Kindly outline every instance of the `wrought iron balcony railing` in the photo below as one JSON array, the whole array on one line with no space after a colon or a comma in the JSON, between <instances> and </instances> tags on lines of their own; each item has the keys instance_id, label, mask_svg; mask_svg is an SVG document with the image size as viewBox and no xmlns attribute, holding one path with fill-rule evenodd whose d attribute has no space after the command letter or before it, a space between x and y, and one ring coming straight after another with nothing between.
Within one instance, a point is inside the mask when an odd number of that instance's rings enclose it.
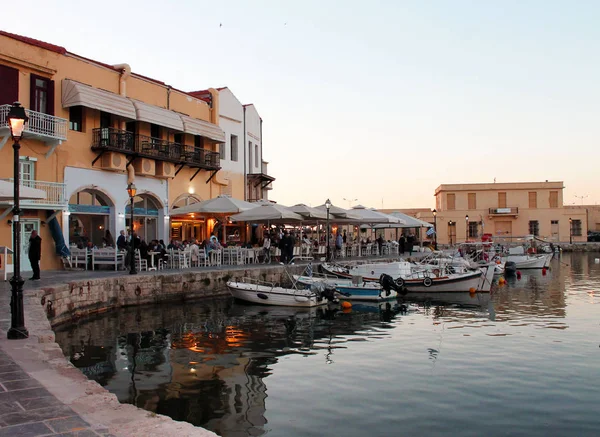
<instances>
[{"instance_id":1,"label":"wrought iron balcony railing","mask_svg":"<svg viewBox=\"0 0 600 437\"><path fill-rule=\"evenodd\" d=\"M518 207L505 207L503 208L489 208L489 214L492 215L517 215L518 213Z\"/></svg>"},{"instance_id":2,"label":"wrought iron balcony railing","mask_svg":"<svg viewBox=\"0 0 600 437\"><path fill-rule=\"evenodd\" d=\"M47 143L55 143L67 140L68 120L50 115L26 109L29 120L24 129L25 136L36 138ZM0 130L9 129L9 125L7 117L10 110L11 104L0 105Z\"/></svg>"},{"instance_id":3,"label":"wrought iron balcony railing","mask_svg":"<svg viewBox=\"0 0 600 437\"><path fill-rule=\"evenodd\" d=\"M185 145L143 135L135 135L129 132L111 128L98 128L93 130L93 136L92 149L95 151L112 151L119 152L129 155L134 155L165 161L214 170L220 169L220 157L219 153L193 146Z\"/></svg>"},{"instance_id":4,"label":"wrought iron balcony railing","mask_svg":"<svg viewBox=\"0 0 600 437\"><path fill-rule=\"evenodd\" d=\"M68 206L68 199L66 199L66 184L62 183L33 180L21 180L21 186L38 189L46 192L46 199L24 199L20 201L22 205L33 205L59 208L64 209ZM13 182L14 178L12 178L2 180Z\"/></svg>"}]
</instances>

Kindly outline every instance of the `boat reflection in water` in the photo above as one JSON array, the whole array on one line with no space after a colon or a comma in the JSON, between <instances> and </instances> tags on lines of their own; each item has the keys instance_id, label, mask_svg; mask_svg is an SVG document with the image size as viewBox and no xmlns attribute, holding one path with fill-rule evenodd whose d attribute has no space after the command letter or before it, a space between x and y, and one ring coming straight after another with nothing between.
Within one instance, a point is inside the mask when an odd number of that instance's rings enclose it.
<instances>
[{"instance_id":1,"label":"boat reflection in water","mask_svg":"<svg viewBox=\"0 0 600 437\"><path fill-rule=\"evenodd\" d=\"M227 299L217 299L184 306L178 305L157 307L125 308L108 315L89 320L70 330L57 330L57 340L67 357L85 374L116 395L120 402L133 404L141 408L212 430L221 435L259 435L264 434L266 389L265 381L280 358L289 354L312 355L323 353L326 363L332 364L335 348L346 348L347 337L355 335L380 340L392 326L390 322L404 310L396 301L370 305L365 303L344 311L325 307L305 308L271 307L244 304Z\"/></svg>"}]
</instances>

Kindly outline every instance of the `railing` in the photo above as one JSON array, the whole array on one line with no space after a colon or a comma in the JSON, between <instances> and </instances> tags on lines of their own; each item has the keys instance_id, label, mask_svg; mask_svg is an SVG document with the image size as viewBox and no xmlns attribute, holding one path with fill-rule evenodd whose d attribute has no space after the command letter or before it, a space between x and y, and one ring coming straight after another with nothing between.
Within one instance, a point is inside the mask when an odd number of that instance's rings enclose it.
<instances>
[{"instance_id":1,"label":"railing","mask_svg":"<svg viewBox=\"0 0 600 437\"><path fill-rule=\"evenodd\" d=\"M96 151L103 150L120 152L126 154L133 154L158 160L184 164L194 167L198 167L212 169L220 169L220 153L209 151L198 147L171 142L165 140L143 135L135 135L129 132L111 128L98 128L93 130L93 138L92 149Z\"/></svg>"},{"instance_id":2,"label":"railing","mask_svg":"<svg viewBox=\"0 0 600 437\"><path fill-rule=\"evenodd\" d=\"M22 186L41 190L46 193L46 199L35 199L21 200L22 205L29 205L33 204L38 205L51 205L65 207L67 206L66 191L66 184L62 183L33 180L20 181ZM14 178L3 179L3 180L13 182Z\"/></svg>"},{"instance_id":3,"label":"railing","mask_svg":"<svg viewBox=\"0 0 600 437\"><path fill-rule=\"evenodd\" d=\"M50 115L26 109L26 112L29 118L28 122L25 126L24 134L31 134L50 139L63 141L67 139L68 120ZM9 128L9 123L7 117L11 107L8 103L4 105L0 105L0 128Z\"/></svg>"},{"instance_id":4,"label":"railing","mask_svg":"<svg viewBox=\"0 0 600 437\"><path fill-rule=\"evenodd\" d=\"M518 207L505 207L503 208L489 208L489 214L492 215L517 215L518 213Z\"/></svg>"}]
</instances>

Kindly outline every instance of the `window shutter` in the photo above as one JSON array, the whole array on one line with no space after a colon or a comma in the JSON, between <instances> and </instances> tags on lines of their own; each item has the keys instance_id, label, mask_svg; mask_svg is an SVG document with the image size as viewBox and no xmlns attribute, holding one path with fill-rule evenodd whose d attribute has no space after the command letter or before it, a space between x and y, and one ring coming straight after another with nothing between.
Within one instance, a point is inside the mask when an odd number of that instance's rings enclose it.
<instances>
[{"instance_id":1,"label":"window shutter","mask_svg":"<svg viewBox=\"0 0 600 437\"><path fill-rule=\"evenodd\" d=\"M40 76L36 76L35 74L30 74L30 100L29 109L35 111L36 109L35 88L36 90L36 79Z\"/></svg>"},{"instance_id":2,"label":"window shutter","mask_svg":"<svg viewBox=\"0 0 600 437\"><path fill-rule=\"evenodd\" d=\"M19 70L6 66L0 65L0 104L11 104L18 101L18 88Z\"/></svg>"},{"instance_id":3,"label":"window shutter","mask_svg":"<svg viewBox=\"0 0 600 437\"><path fill-rule=\"evenodd\" d=\"M52 80L48 80L48 93L47 110L47 114L50 115L54 116L55 114L55 109L54 105L55 97L55 82Z\"/></svg>"}]
</instances>

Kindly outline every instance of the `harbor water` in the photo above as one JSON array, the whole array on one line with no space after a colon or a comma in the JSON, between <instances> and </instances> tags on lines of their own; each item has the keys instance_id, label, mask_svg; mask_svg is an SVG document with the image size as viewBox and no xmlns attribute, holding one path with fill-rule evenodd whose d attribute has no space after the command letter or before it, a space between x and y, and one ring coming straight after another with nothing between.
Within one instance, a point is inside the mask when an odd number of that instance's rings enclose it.
<instances>
[{"instance_id":1,"label":"harbor water","mask_svg":"<svg viewBox=\"0 0 600 437\"><path fill-rule=\"evenodd\" d=\"M597 436L600 428L600 264L595 263L598 253L574 253L553 260L550 271L524 271L486 294L455 293L436 296L409 296L383 305L356 304L350 309L330 308L300 309L246 305L225 297L177 305L125 308L58 329L57 340L68 359L89 378L97 381L124 402L206 428L224 436L421 436Z\"/></svg>"}]
</instances>

